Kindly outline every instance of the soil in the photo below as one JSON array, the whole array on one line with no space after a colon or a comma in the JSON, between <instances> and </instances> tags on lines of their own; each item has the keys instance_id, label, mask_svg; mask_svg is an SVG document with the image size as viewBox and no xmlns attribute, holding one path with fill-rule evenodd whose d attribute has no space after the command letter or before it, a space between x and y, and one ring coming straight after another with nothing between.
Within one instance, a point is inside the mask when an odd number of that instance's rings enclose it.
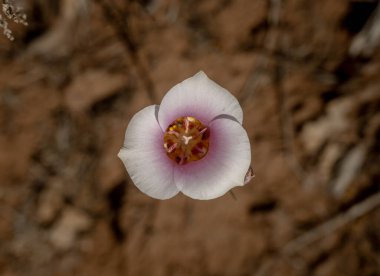
<instances>
[{"instance_id":1,"label":"soil","mask_svg":"<svg viewBox=\"0 0 380 276\"><path fill-rule=\"evenodd\" d=\"M380 275L380 48L354 47L358 37L366 33L376 13L377 1L241 0L180 1L176 0L92 0L22 0L29 26L10 24L15 40L0 37L0 275L280 275ZM170 200L158 201L143 194L134 186L117 156L130 118L143 107L160 101L169 88L201 70L240 99L244 112L244 125L251 139L254 179L249 183L218 199L207 201L192 200L180 194Z\"/></svg>"}]
</instances>

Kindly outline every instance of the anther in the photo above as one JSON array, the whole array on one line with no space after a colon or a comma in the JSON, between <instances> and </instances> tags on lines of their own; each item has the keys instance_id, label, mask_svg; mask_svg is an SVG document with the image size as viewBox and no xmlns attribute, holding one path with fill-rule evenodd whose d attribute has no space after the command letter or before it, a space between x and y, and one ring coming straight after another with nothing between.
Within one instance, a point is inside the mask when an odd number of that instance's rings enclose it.
<instances>
[{"instance_id":1,"label":"anther","mask_svg":"<svg viewBox=\"0 0 380 276\"><path fill-rule=\"evenodd\" d=\"M174 144L170 146L167 150L168 153L170 153L177 147L177 143L174 143Z\"/></svg>"}]
</instances>

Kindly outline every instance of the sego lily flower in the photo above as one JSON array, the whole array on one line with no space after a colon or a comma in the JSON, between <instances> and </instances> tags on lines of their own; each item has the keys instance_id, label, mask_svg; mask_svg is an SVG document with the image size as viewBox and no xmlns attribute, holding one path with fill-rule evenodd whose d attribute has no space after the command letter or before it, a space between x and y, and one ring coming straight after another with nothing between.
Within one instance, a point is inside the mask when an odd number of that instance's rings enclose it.
<instances>
[{"instance_id":1,"label":"sego lily flower","mask_svg":"<svg viewBox=\"0 0 380 276\"><path fill-rule=\"evenodd\" d=\"M144 193L154 198L161 199L167 199L173 197L180 191L191 198L204 200L216 198L223 195L233 187L245 185L245 175L250 168L251 154L249 139L245 130L242 126L243 112L236 98L226 90L208 78L204 72L200 72L173 87L164 97L160 106L156 105L148 106L134 115L127 128L123 147L118 155L124 164L134 184Z\"/></svg>"}]
</instances>

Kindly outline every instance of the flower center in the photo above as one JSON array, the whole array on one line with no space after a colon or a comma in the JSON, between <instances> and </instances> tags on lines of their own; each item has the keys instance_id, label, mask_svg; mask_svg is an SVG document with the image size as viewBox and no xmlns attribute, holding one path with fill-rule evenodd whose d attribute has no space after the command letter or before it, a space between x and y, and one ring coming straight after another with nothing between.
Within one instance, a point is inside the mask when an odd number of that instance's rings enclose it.
<instances>
[{"instance_id":1,"label":"flower center","mask_svg":"<svg viewBox=\"0 0 380 276\"><path fill-rule=\"evenodd\" d=\"M195 118L190 116L186 116L177 119L169 125L164 134L164 146L167 156L178 164L183 165L193 161L198 161L208 154L210 131L208 127L204 125L200 121Z\"/></svg>"}]
</instances>

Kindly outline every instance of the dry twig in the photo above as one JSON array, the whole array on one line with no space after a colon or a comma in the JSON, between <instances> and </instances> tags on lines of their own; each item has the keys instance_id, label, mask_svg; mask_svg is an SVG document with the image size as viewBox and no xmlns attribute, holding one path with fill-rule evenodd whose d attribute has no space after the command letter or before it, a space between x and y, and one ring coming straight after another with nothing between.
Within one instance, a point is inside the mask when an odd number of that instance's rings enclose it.
<instances>
[{"instance_id":1,"label":"dry twig","mask_svg":"<svg viewBox=\"0 0 380 276\"><path fill-rule=\"evenodd\" d=\"M380 204L380 192L379 192L357 204L353 206L344 213L340 214L333 218L327 221L297 238L289 242L283 249L283 253L287 255L291 255L297 252L307 246L333 233L333 232L359 218L378 207Z\"/></svg>"},{"instance_id":2,"label":"dry twig","mask_svg":"<svg viewBox=\"0 0 380 276\"><path fill-rule=\"evenodd\" d=\"M111 25L115 30L121 41L124 45L130 58L131 59L139 77L142 81L148 95L148 96L153 103L157 103L158 101L152 79L151 78L139 55L138 47L132 37L130 28L124 19L126 18L128 21L129 15L120 14L112 5L112 1L96 0L96 1L102 9L104 15Z\"/></svg>"},{"instance_id":3,"label":"dry twig","mask_svg":"<svg viewBox=\"0 0 380 276\"><path fill-rule=\"evenodd\" d=\"M300 236L288 242L280 252L275 256L265 261L261 266L255 276L271 275L270 271L278 260L276 259L284 259L302 268L302 260L298 259L298 260L293 259L294 254L315 242L324 238L330 235L334 232L361 217L372 211L380 205L380 192L371 196L353 206L345 212L338 215Z\"/></svg>"},{"instance_id":4,"label":"dry twig","mask_svg":"<svg viewBox=\"0 0 380 276\"><path fill-rule=\"evenodd\" d=\"M291 115L287 107L287 98L285 93L282 89L282 79L283 69L280 63L278 61L276 67L274 74L274 81L276 88L279 109L280 111L280 123L285 156L291 169L296 175L299 180L306 186L310 186L311 178L307 174L305 170L297 158L295 146L295 134ZM271 8L268 17L269 24L275 29L267 37L267 42L268 48L274 52L278 51L277 43L279 35L277 28L280 24L280 20L282 1L280 0L270 0L270 4Z\"/></svg>"},{"instance_id":5,"label":"dry twig","mask_svg":"<svg viewBox=\"0 0 380 276\"><path fill-rule=\"evenodd\" d=\"M353 40L349 50L350 55L355 56L370 56L380 45L380 5L379 3L376 9L373 14L367 22L362 30L357 34Z\"/></svg>"}]
</instances>

